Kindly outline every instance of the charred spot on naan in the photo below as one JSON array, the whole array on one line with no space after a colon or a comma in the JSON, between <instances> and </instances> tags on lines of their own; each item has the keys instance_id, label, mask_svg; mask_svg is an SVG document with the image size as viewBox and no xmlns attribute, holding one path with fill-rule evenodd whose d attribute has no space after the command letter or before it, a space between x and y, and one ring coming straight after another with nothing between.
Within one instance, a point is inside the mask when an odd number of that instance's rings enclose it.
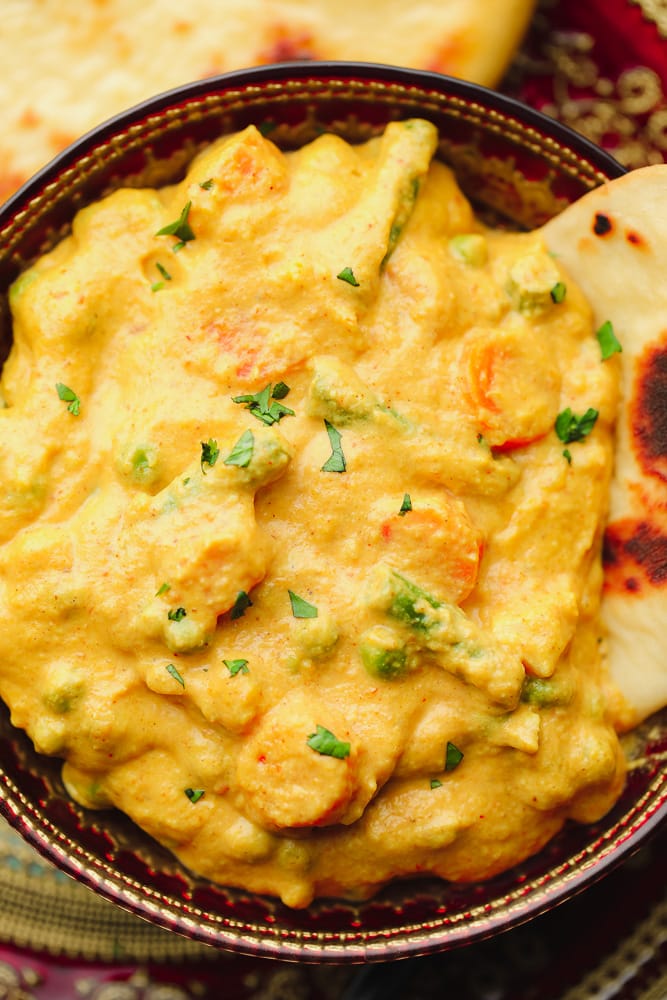
<instances>
[{"instance_id":1,"label":"charred spot on naan","mask_svg":"<svg viewBox=\"0 0 667 1000\"><path fill-rule=\"evenodd\" d=\"M667 587L667 524L661 524L648 516L644 519L626 518L608 525L604 536L603 561L605 572L605 592L642 595L648 588Z\"/></svg>"},{"instance_id":2,"label":"charred spot on naan","mask_svg":"<svg viewBox=\"0 0 667 1000\"><path fill-rule=\"evenodd\" d=\"M606 213L596 212L593 219L592 230L595 235L599 237L604 237L608 236L614 232L614 226L611 218Z\"/></svg>"},{"instance_id":3,"label":"charred spot on naan","mask_svg":"<svg viewBox=\"0 0 667 1000\"><path fill-rule=\"evenodd\" d=\"M645 474L667 482L667 329L657 341L647 347L635 363L633 394L628 403L628 412L631 430L632 446L640 467ZM664 499L667 504L667 494Z\"/></svg>"},{"instance_id":4,"label":"charred spot on naan","mask_svg":"<svg viewBox=\"0 0 667 1000\"><path fill-rule=\"evenodd\" d=\"M605 212L596 212L593 217L591 228L594 235L600 238L606 238L615 236L617 228L614 217ZM639 249L648 249L649 244L643 235L633 228L625 228L623 235L624 239L631 245Z\"/></svg>"},{"instance_id":5,"label":"charred spot on naan","mask_svg":"<svg viewBox=\"0 0 667 1000\"><path fill-rule=\"evenodd\" d=\"M667 330L658 341L648 346L635 361L631 396L626 403L632 448L642 475L642 482L633 483L633 493L639 516L618 519L607 526L604 543L605 591L641 595L649 588L667 586L667 494L661 489L667 481Z\"/></svg>"}]
</instances>

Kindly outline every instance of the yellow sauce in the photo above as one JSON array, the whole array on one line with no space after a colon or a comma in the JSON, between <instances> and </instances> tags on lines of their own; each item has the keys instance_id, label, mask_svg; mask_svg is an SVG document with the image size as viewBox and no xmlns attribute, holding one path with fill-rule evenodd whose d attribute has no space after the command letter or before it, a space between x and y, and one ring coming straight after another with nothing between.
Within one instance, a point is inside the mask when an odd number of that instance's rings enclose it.
<instances>
[{"instance_id":1,"label":"yellow sauce","mask_svg":"<svg viewBox=\"0 0 667 1000\"><path fill-rule=\"evenodd\" d=\"M614 358L602 363L588 306L535 234L496 233L479 224L447 168L433 159L437 138L430 123L392 123L382 136L356 148L330 134L285 155L253 128L219 141L196 159L182 183L163 190L121 190L78 214L70 236L16 281L11 294L15 345L3 373L0 453L0 694L41 752L63 757L66 787L84 806L119 807L196 871L222 883L278 895L290 906L306 906L314 895L367 896L392 877L427 871L455 881L489 877L539 849L569 818L590 822L604 813L619 794L625 774L599 655L600 541L609 485L618 375ZM568 407L576 421L590 410L597 414L577 440L563 442L554 425Z\"/></svg>"}]
</instances>

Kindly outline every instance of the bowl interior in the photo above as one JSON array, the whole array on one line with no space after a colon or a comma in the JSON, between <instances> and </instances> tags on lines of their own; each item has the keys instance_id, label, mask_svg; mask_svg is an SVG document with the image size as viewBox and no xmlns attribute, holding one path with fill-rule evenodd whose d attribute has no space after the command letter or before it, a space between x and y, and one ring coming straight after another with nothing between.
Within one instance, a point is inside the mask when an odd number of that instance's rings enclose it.
<instances>
[{"instance_id":1,"label":"bowl interior","mask_svg":"<svg viewBox=\"0 0 667 1000\"><path fill-rule=\"evenodd\" d=\"M0 208L0 310L5 354L11 340L5 294L13 277L66 233L76 209L121 185L154 186L179 180L192 156L213 138L253 123L285 149L295 148L326 129L358 142L378 133L392 119L420 116L431 119L440 130L439 156L453 167L463 189L484 216L507 226L534 228L601 182L624 172L618 163L582 138L537 113L479 87L431 74L367 65L306 63L267 67L200 82L160 96L102 125L63 153ZM292 911L276 901L216 886L190 873L119 813L90 813L70 801L59 778L59 762L38 756L26 736L12 727L7 710L0 708L0 810L31 844L66 871L110 899L152 921L203 942L246 953L305 961L372 961L442 950L480 938L529 918L580 890L637 847L667 814L667 713L657 716L630 737L628 750L633 762L626 789L613 812L592 827L570 826L536 857L487 883L457 886L430 879L396 882L372 900L357 904L322 899L304 911Z\"/></svg>"}]
</instances>

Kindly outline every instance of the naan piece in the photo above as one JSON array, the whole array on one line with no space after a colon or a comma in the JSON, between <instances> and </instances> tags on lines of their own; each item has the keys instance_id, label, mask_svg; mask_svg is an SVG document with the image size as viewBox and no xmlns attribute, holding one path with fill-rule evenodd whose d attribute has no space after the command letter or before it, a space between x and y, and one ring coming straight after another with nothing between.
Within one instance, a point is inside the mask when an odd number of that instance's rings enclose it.
<instances>
[{"instance_id":1,"label":"naan piece","mask_svg":"<svg viewBox=\"0 0 667 1000\"><path fill-rule=\"evenodd\" d=\"M337 0L191 0L186 6L178 0L147 0L142 5L129 0L83 0L75 4L63 4L57 0L3 0L0 39L0 106L3 128L0 138L0 201L70 142L105 119L153 95L189 81L248 66L298 59L371 61L432 70L492 86L498 82L519 43L534 8L534 0L431 0L409 4L399 0L368 0L348 12Z\"/></svg>"},{"instance_id":2,"label":"naan piece","mask_svg":"<svg viewBox=\"0 0 667 1000\"><path fill-rule=\"evenodd\" d=\"M618 427L616 461L605 547L605 587L602 611L608 635L608 661L611 675L627 702L624 720L629 728L667 704L667 239L664 232L667 213L667 165L655 165L637 170L597 188L543 227L547 244L584 291L593 307L602 349L615 350L615 339L622 348L622 402Z\"/></svg>"}]
</instances>

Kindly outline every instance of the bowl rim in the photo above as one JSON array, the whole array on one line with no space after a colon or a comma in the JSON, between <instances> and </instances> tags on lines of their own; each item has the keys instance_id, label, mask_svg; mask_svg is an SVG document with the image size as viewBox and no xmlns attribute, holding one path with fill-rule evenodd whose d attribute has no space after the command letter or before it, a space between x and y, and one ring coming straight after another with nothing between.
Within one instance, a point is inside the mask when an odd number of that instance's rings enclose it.
<instances>
[{"instance_id":1,"label":"bowl rim","mask_svg":"<svg viewBox=\"0 0 667 1000\"><path fill-rule=\"evenodd\" d=\"M432 71L406 68L383 63L346 61L300 61L274 63L217 74L161 91L102 121L73 141L23 183L0 207L0 228L27 202L59 174L97 146L106 142L117 132L126 130L131 125L176 104L182 104L213 92L284 82L288 80L328 79L391 83L437 92L447 91L450 96L470 102L478 101L480 105L502 113L564 145L610 177L620 176L628 170L610 153L567 125L518 99L485 86Z\"/></svg>"},{"instance_id":2,"label":"bowl rim","mask_svg":"<svg viewBox=\"0 0 667 1000\"><path fill-rule=\"evenodd\" d=\"M11 782L0 770L0 812L12 827L49 862L108 901L166 930L183 935L194 941L246 956L310 964L354 964L383 962L422 957L476 944L525 924L566 903L613 872L655 837L667 819L667 772L661 775L661 794L650 814L639 823L632 823L630 814L614 825L610 833L599 838L605 842L605 849L586 864L587 848L583 849L544 872L541 894L525 909L520 894L509 893L494 910L472 925L463 920L451 925L447 918L402 927L400 939L391 939L384 930L374 932L372 941L364 940L362 933L345 932L347 937L360 939L356 943L345 941L343 934L339 943L318 940L318 931L281 930L277 923L266 923L262 932L246 923L241 931L238 922L226 916L217 926L208 926L188 916L186 906L180 918L161 909L157 891L153 900L141 894L142 885L126 875L122 876L122 886L104 877L105 864L84 850L70 851L57 840L49 839L41 816L28 802L21 803L31 815L27 815L11 804L6 793ZM569 870L568 877L559 881L558 876Z\"/></svg>"},{"instance_id":3,"label":"bowl rim","mask_svg":"<svg viewBox=\"0 0 667 1000\"><path fill-rule=\"evenodd\" d=\"M616 868L654 834L667 817L667 774L663 774L652 809L638 822L630 813L599 838L605 844L592 862L585 848L545 873L544 883L527 908L520 899L508 898L506 907L498 906L478 923L439 921L402 927L400 936L393 941L380 931L369 940L343 941L338 945L318 941L318 932L286 931L266 925L264 934L242 933L233 918L208 926L188 918L185 910L179 917L160 908L159 902L140 893L141 886L125 875L115 883L105 873L104 864L94 865L94 856L49 836L49 824L14 785L10 777L0 767L0 813L41 855L106 899L165 928L210 945L247 955L302 962L374 962L415 957L471 944L524 923L571 898ZM41 168L0 206L0 230L21 211L48 185L96 147L107 144L135 123L210 94L294 81L330 81L395 84L423 92L441 93L500 113L575 153L610 179L628 172L612 155L566 125L515 98L484 86L437 73L370 62L338 61L276 63L219 74L171 88L142 101L94 126ZM568 877L554 878L566 869Z\"/></svg>"}]
</instances>

